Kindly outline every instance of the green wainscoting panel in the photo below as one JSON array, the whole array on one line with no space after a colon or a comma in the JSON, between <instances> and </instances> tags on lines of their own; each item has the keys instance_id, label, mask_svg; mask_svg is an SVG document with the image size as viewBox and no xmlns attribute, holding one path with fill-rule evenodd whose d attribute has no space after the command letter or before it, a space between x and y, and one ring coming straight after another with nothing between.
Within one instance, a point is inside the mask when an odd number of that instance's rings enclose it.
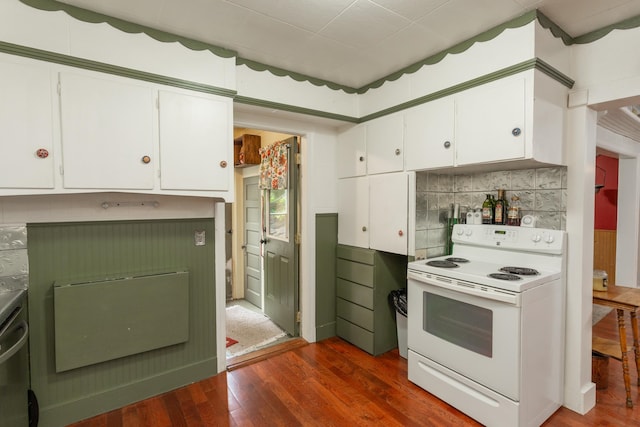
<instances>
[{"instance_id":1,"label":"green wainscoting panel","mask_svg":"<svg viewBox=\"0 0 640 427\"><path fill-rule=\"evenodd\" d=\"M171 273L129 277L84 283L54 284L54 312L56 371L60 372L185 342L189 339L189 272L175 272Z\"/></svg>"},{"instance_id":2,"label":"green wainscoting panel","mask_svg":"<svg viewBox=\"0 0 640 427\"><path fill-rule=\"evenodd\" d=\"M214 218L200 219L100 222L41 224L28 224L30 281L29 298L31 385L38 397L40 406L40 427L61 426L138 401L213 375L217 374L215 306ZM88 282L188 270L188 325L189 341L62 372L56 374L55 345L54 284ZM152 299L140 302L139 311L154 311L156 302ZM195 246L194 233L205 231L206 245Z\"/></svg>"},{"instance_id":3,"label":"green wainscoting panel","mask_svg":"<svg viewBox=\"0 0 640 427\"><path fill-rule=\"evenodd\" d=\"M336 256L338 221L338 213L316 214L316 340L319 341L336 335Z\"/></svg>"}]
</instances>

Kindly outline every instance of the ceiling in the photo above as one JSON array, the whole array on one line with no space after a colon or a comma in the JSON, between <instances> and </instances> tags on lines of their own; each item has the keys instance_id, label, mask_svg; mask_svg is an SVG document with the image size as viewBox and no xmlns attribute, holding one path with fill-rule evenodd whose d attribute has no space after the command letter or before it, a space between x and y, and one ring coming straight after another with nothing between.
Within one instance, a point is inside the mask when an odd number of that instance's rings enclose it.
<instances>
[{"instance_id":1,"label":"ceiling","mask_svg":"<svg viewBox=\"0 0 640 427\"><path fill-rule=\"evenodd\" d=\"M114 0L106 1L84 0L58 0L68 4L236 51L240 57L351 87L359 88L533 9L538 9L571 36L576 37L640 14L640 0L356 0Z\"/></svg>"}]
</instances>

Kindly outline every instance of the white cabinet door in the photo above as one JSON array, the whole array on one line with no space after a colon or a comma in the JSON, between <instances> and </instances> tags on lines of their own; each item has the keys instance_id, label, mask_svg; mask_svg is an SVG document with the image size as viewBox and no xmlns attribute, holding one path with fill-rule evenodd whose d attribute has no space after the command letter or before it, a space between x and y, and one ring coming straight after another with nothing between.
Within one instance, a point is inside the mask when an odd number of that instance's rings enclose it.
<instances>
[{"instance_id":1,"label":"white cabinet door","mask_svg":"<svg viewBox=\"0 0 640 427\"><path fill-rule=\"evenodd\" d=\"M453 96L448 96L411 109L405 114L405 163L407 171L420 170L453 166L455 157L454 124L455 111Z\"/></svg>"},{"instance_id":2,"label":"white cabinet door","mask_svg":"<svg viewBox=\"0 0 640 427\"><path fill-rule=\"evenodd\" d=\"M149 86L140 85L113 78L61 73L61 119L64 175L63 182L65 188L84 189L152 189L154 185L154 108L153 90Z\"/></svg>"},{"instance_id":3,"label":"white cabinet door","mask_svg":"<svg viewBox=\"0 0 640 427\"><path fill-rule=\"evenodd\" d=\"M338 135L337 157L337 168L338 178L345 178L357 176L364 176L367 172L366 129L364 125L360 125L351 128L343 132Z\"/></svg>"},{"instance_id":4,"label":"white cabinet door","mask_svg":"<svg viewBox=\"0 0 640 427\"><path fill-rule=\"evenodd\" d=\"M338 243L348 245L366 248L369 248L369 190L367 177L358 177L354 178L338 179Z\"/></svg>"},{"instance_id":5,"label":"white cabinet door","mask_svg":"<svg viewBox=\"0 0 640 427\"><path fill-rule=\"evenodd\" d=\"M373 120L367 124L366 136L367 160L367 174L373 174L402 171L404 167L404 122L402 114L398 114Z\"/></svg>"},{"instance_id":6,"label":"white cabinet door","mask_svg":"<svg viewBox=\"0 0 640 427\"><path fill-rule=\"evenodd\" d=\"M369 242L369 248L378 250L406 255L408 247L407 241L408 235L407 225L408 221L408 175L404 173L392 173L372 176L369 177L370 202L369 207L369 225L370 229Z\"/></svg>"},{"instance_id":7,"label":"white cabinet door","mask_svg":"<svg viewBox=\"0 0 640 427\"><path fill-rule=\"evenodd\" d=\"M162 190L185 190L228 191L233 167L232 149L233 143L231 132L232 114L230 100L222 97L202 96L164 91L160 91L159 98L161 186Z\"/></svg>"},{"instance_id":8,"label":"white cabinet door","mask_svg":"<svg viewBox=\"0 0 640 427\"><path fill-rule=\"evenodd\" d=\"M523 158L525 153L525 78L506 79L486 84L460 93L456 98L456 165L462 165Z\"/></svg>"},{"instance_id":9,"label":"white cabinet door","mask_svg":"<svg viewBox=\"0 0 640 427\"><path fill-rule=\"evenodd\" d=\"M48 69L30 65L0 62L0 154L0 188L54 188L53 126L52 93L51 77Z\"/></svg>"}]
</instances>

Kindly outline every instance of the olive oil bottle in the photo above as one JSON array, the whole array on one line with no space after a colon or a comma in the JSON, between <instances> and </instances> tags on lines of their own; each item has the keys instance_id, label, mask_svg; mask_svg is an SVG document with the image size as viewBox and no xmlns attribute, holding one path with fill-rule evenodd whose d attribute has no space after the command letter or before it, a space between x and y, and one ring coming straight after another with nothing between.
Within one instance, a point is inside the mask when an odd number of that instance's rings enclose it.
<instances>
[{"instance_id":1,"label":"olive oil bottle","mask_svg":"<svg viewBox=\"0 0 640 427\"><path fill-rule=\"evenodd\" d=\"M493 224L494 206L494 200L492 194L486 194L486 198L482 206L482 224Z\"/></svg>"}]
</instances>

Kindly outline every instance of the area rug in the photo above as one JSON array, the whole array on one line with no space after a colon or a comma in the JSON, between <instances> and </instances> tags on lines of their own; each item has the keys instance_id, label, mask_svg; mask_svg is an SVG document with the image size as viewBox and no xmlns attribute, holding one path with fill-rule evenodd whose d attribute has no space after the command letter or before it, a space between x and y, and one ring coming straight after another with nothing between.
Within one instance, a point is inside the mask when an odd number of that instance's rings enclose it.
<instances>
[{"instance_id":1,"label":"area rug","mask_svg":"<svg viewBox=\"0 0 640 427\"><path fill-rule=\"evenodd\" d=\"M226 325L227 335L237 341L237 343L228 347L226 350L227 357L234 357L246 354L259 349L287 335L265 315L248 309L238 305L233 305L226 308Z\"/></svg>"},{"instance_id":2,"label":"area rug","mask_svg":"<svg viewBox=\"0 0 640 427\"><path fill-rule=\"evenodd\" d=\"M612 310L612 308L604 306L593 304L592 319L592 325L595 325L597 323L609 314Z\"/></svg>"}]
</instances>

